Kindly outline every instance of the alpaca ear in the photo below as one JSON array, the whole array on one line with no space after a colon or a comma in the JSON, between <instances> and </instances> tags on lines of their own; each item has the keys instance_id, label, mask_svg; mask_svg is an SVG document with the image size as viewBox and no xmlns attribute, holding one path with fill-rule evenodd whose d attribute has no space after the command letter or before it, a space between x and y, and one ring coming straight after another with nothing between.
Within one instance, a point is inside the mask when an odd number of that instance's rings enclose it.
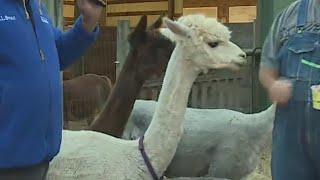
<instances>
[{"instance_id":1,"label":"alpaca ear","mask_svg":"<svg viewBox=\"0 0 320 180\"><path fill-rule=\"evenodd\" d=\"M163 19L164 15L163 14L161 15L160 16L149 28L151 30L160 28L163 23Z\"/></svg>"},{"instance_id":2,"label":"alpaca ear","mask_svg":"<svg viewBox=\"0 0 320 180\"><path fill-rule=\"evenodd\" d=\"M128 38L129 42L133 45L138 45L139 43L143 43L145 40L146 35L147 21L147 16L143 15L138 24L133 31L129 36Z\"/></svg>"},{"instance_id":3,"label":"alpaca ear","mask_svg":"<svg viewBox=\"0 0 320 180\"><path fill-rule=\"evenodd\" d=\"M190 29L187 27L183 25L173 21L167 18L165 18L164 21L164 23L169 30L173 33L179 36L184 37L188 37Z\"/></svg>"},{"instance_id":4,"label":"alpaca ear","mask_svg":"<svg viewBox=\"0 0 320 180\"><path fill-rule=\"evenodd\" d=\"M145 15L143 16L142 16L140 20L135 29L135 31L146 31L147 27L147 16Z\"/></svg>"}]
</instances>

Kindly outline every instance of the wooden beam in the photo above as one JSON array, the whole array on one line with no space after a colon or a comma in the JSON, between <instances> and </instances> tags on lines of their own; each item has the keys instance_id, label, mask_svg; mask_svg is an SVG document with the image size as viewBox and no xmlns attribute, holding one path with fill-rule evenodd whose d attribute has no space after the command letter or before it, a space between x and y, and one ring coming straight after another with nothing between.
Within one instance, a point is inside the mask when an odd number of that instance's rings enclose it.
<instances>
[{"instance_id":1,"label":"wooden beam","mask_svg":"<svg viewBox=\"0 0 320 180\"><path fill-rule=\"evenodd\" d=\"M166 14L164 15L168 14L168 11L138 11L134 12L119 12L111 13L107 13L107 17L111 17L124 16L135 16L150 15L159 15Z\"/></svg>"},{"instance_id":2,"label":"wooden beam","mask_svg":"<svg viewBox=\"0 0 320 180\"><path fill-rule=\"evenodd\" d=\"M257 0L184 0L184 8L202 7L217 7L222 4L220 3L222 2L226 3L229 7L240 6L256 6L257 4Z\"/></svg>"},{"instance_id":3,"label":"wooden beam","mask_svg":"<svg viewBox=\"0 0 320 180\"><path fill-rule=\"evenodd\" d=\"M257 0L229 0L227 1L229 6L229 7L240 6L257 6Z\"/></svg>"},{"instance_id":4,"label":"wooden beam","mask_svg":"<svg viewBox=\"0 0 320 180\"><path fill-rule=\"evenodd\" d=\"M70 1L66 0L62 3L65 5L74 5L75 4L74 1Z\"/></svg>"},{"instance_id":5,"label":"wooden beam","mask_svg":"<svg viewBox=\"0 0 320 180\"><path fill-rule=\"evenodd\" d=\"M152 2L165 2L169 0L108 0L107 2L108 6L110 4L117 4L132 3L137 3ZM64 5L74 5L75 3L74 1L66 0L64 1Z\"/></svg>"},{"instance_id":6,"label":"wooden beam","mask_svg":"<svg viewBox=\"0 0 320 180\"><path fill-rule=\"evenodd\" d=\"M64 17L64 22L73 22L74 20L74 18L72 17Z\"/></svg>"},{"instance_id":7,"label":"wooden beam","mask_svg":"<svg viewBox=\"0 0 320 180\"><path fill-rule=\"evenodd\" d=\"M134 3L149 2L155 2L168 1L166 0L107 0L107 4L117 4L130 3Z\"/></svg>"},{"instance_id":8,"label":"wooden beam","mask_svg":"<svg viewBox=\"0 0 320 180\"><path fill-rule=\"evenodd\" d=\"M184 15L181 13L175 13L174 16L175 20L176 19L180 17Z\"/></svg>"}]
</instances>

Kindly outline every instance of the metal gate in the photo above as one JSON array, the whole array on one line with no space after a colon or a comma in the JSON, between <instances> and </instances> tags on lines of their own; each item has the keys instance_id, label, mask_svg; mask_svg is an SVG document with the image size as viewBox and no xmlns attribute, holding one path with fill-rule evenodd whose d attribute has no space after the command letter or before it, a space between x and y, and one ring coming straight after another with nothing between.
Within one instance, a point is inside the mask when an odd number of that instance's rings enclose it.
<instances>
[{"instance_id":1,"label":"metal gate","mask_svg":"<svg viewBox=\"0 0 320 180\"><path fill-rule=\"evenodd\" d=\"M260 61L260 49L252 49L250 50L246 50L248 62L247 66L243 67L239 72L233 72L226 70L211 71L207 74L200 75L196 80L192 88L189 98L188 105L189 107L210 109L217 108L225 108L239 111L247 113L251 113L259 110L259 104L261 104L261 92L262 88L258 79L258 73ZM143 87L139 97L140 99L157 100L162 86L163 77L156 80L147 81Z\"/></svg>"}]
</instances>

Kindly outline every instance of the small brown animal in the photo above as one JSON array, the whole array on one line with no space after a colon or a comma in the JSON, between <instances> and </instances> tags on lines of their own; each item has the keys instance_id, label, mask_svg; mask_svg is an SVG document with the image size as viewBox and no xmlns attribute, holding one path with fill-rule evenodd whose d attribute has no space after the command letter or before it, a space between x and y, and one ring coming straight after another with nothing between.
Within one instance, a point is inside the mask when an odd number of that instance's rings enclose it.
<instances>
[{"instance_id":1,"label":"small brown animal","mask_svg":"<svg viewBox=\"0 0 320 180\"><path fill-rule=\"evenodd\" d=\"M72 121L87 120L88 126L92 122L95 117L101 110L105 104L110 93L112 88L112 84L109 78L105 76L101 76L93 74L86 74L63 82L64 106L64 128L68 129L68 121Z\"/></svg>"}]
</instances>

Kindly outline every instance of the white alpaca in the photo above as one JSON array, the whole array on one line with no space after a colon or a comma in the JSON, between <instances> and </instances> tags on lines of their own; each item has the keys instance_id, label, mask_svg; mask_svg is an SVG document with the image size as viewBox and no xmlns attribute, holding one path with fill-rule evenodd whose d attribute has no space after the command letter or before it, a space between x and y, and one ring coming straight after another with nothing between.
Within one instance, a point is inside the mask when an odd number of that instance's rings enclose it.
<instances>
[{"instance_id":1,"label":"white alpaca","mask_svg":"<svg viewBox=\"0 0 320 180\"><path fill-rule=\"evenodd\" d=\"M254 114L246 114L235 111L224 109L199 109L187 108L185 116L184 133L178 147L175 155L165 174L167 177L190 177L205 176L225 178L236 180L246 177L256 168L260 154L263 148L271 146L271 139L275 110L274 105L264 111ZM156 106L156 101L149 101L137 100L123 136L126 139L135 139L141 136L146 130L149 125Z\"/></svg>"},{"instance_id":2,"label":"white alpaca","mask_svg":"<svg viewBox=\"0 0 320 180\"><path fill-rule=\"evenodd\" d=\"M166 25L174 35L176 42L176 47L169 62L164 80L157 107L151 123L145 135L145 149L155 170L157 175L161 176L166 169L173 157L183 132L183 122L189 93L192 85L198 74L202 71L207 71L209 68L220 67L223 63L224 67L230 66L241 65L245 62L245 54L239 47L229 41L230 37L230 33L227 28L212 18L207 18L200 15L190 15L179 19L177 23L170 20L165 20ZM138 148L138 140L130 141L119 139L100 133L88 131L64 131L62 145L60 154L53 160L48 173L48 179L64 180L68 179L97 180L147 180L152 178L145 164Z\"/></svg>"}]
</instances>

